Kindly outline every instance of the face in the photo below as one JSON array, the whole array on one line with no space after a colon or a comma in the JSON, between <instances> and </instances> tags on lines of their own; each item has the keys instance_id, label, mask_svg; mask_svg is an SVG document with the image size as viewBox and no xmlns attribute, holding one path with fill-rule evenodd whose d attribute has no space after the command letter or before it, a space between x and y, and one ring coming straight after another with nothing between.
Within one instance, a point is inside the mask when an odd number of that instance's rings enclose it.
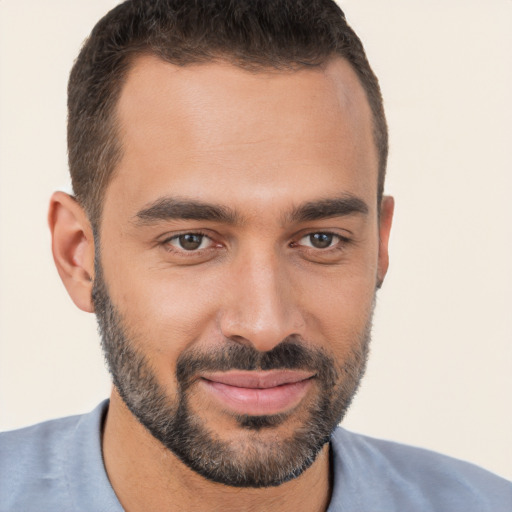
<instances>
[{"instance_id":1,"label":"face","mask_svg":"<svg viewBox=\"0 0 512 512\"><path fill-rule=\"evenodd\" d=\"M107 190L97 248L94 300L106 355L116 388L130 411L150 432L187 465L209 479L232 486L274 486L297 476L311 464L346 410L364 371L376 286L386 273L381 238L387 239L377 212L377 157L372 135L371 113L363 91L349 65L340 59L320 68L288 72L249 72L224 63L179 67L145 56L134 64L117 105L123 157Z\"/></svg>"}]
</instances>

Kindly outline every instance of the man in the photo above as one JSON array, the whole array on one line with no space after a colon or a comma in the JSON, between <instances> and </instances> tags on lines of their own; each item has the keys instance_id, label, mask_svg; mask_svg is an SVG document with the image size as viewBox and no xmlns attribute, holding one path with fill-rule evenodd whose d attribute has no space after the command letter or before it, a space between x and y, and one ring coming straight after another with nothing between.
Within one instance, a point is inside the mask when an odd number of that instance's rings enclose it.
<instances>
[{"instance_id":1,"label":"man","mask_svg":"<svg viewBox=\"0 0 512 512\"><path fill-rule=\"evenodd\" d=\"M60 192L53 195L49 216L56 266L75 305L97 315L104 350L114 385L111 399L89 415L59 420L4 435L1 446L1 510L349 510L504 510L512 506L512 485L470 465L427 452L361 437L336 428L350 404L365 369L376 290L382 285L388 266L388 243L394 200L383 195L387 148L387 131L379 88L360 43L335 4L329 1L133 1L122 3L97 24L77 60L70 77L68 143L74 198Z\"/></svg>"}]
</instances>

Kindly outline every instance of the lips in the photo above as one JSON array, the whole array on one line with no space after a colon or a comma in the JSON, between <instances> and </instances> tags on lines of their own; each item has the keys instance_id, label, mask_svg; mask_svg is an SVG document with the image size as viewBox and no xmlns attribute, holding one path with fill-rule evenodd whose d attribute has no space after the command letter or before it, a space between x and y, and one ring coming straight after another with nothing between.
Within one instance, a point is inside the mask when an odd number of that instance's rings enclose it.
<instances>
[{"instance_id":1,"label":"lips","mask_svg":"<svg viewBox=\"0 0 512 512\"><path fill-rule=\"evenodd\" d=\"M218 373L204 374L199 381L203 388L208 393L225 408L236 413L256 416L277 414L289 411L298 405L304 397L312 384L314 374L308 371L294 370L275 370L271 371L234 371Z\"/></svg>"}]
</instances>

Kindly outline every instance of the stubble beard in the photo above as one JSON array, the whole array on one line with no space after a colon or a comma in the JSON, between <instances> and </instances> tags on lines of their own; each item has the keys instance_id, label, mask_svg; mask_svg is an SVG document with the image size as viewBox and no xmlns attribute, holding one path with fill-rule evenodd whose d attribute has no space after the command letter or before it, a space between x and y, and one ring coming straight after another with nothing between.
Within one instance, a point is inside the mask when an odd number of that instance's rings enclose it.
<instances>
[{"instance_id":1,"label":"stubble beard","mask_svg":"<svg viewBox=\"0 0 512 512\"><path fill-rule=\"evenodd\" d=\"M136 347L142 344L129 335L123 320L110 299L100 264L97 257L93 298L104 355L116 389L129 410L148 431L188 467L209 480L230 486L260 488L280 485L300 475L311 466L350 406L365 370L370 340L372 308L364 331L353 344L355 348L341 366L322 350L313 348L297 337L289 337L268 352L260 352L249 346L227 339L223 349L205 353L192 350L184 351L177 360L176 371L177 390L175 397L168 396L158 381L146 357ZM198 374L207 371L227 371L232 369L247 370L294 369L314 372L318 391L301 415L303 419L293 433L285 438L264 435L270 429L277 429L289 419L288 413L263 416L233 415L239 429L247 433L245 445L221 439L190 406L190 390Z\"/></svg>"}]
</instances>

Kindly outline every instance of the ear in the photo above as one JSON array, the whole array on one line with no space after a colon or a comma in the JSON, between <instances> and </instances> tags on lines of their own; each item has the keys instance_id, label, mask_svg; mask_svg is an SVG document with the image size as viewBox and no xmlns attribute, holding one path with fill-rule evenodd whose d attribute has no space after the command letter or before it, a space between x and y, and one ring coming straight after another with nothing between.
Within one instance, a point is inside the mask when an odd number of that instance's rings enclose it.
<instances>
[{"instance_id":1,"label":"ear","mask_svg":"<svg viewBox=\"0 0 512 512\"><path fill-rule=\"evenodd\" d=\"M389 258L388 245L394 210L394 198L390 196L384 196L381 203L380 210L379 237L378 273L377 276L377 286L379 289L382 285L388 269L389 263Z\"/></svg>"},{"instance_id":2,"label":"ear","mask_svg":"<svg viewBox=\"0 0 512 512\"><path fill-rule=\"evenodd\" d=\"M92 288L94 276L94 241L92 228L85 212L73 197L63 192L56 192L51 196L48 219L52 237L52 248L53 256L57 269L62 281L74 303L82 310L88 312L94 312L94 307L92 301Z\"/></svg>"}]
</instances>

